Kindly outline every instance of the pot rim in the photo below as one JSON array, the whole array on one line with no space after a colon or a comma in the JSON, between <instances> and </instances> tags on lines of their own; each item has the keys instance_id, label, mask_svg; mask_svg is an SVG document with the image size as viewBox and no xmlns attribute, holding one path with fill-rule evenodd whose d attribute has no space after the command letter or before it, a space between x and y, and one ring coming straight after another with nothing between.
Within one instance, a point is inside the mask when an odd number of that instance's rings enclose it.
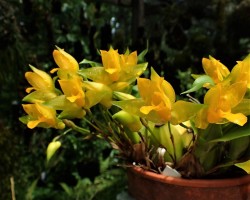
<instances>
[{"instance_id":1,"label":"pot rim","mask_svg":"<svg viewBox=\"0 0 250 200\"><path fill-rule=\"evenodd\" d=\"M216 188L221 187L227 187L248 184L250 185L250 175L247 175L239 177L232 178L218 179L186 179L173 177L163 176L165 175L155 173L141 168L136 166L134 166L129 168L130 172L137 174L142 177L167 184L172 184L181 186L200 187L198 188L207 187L212 187Z\"/></svg>"}]
</instances>

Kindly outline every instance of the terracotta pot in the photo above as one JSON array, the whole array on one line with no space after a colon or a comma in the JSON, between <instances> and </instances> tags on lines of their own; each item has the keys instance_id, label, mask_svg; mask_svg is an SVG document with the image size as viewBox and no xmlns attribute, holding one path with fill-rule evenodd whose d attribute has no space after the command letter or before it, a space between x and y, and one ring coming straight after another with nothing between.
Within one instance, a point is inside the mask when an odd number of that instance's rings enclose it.
<instances>
[{"instance_id":1,"label":"terracotta pot","mask_svg":"<svg viewBox=\"0 0 250 200\"><path fill-rule=\"evenodd\" d=\"M130 195L137 200L203 200L250 200L250 174L242 177L236 178L212 180L198 179L193 179L191 180L178 178L168 177L148 171L146 171L138 167L133 167L128 169L128 187Z\"/></svg>"}]
</instances>

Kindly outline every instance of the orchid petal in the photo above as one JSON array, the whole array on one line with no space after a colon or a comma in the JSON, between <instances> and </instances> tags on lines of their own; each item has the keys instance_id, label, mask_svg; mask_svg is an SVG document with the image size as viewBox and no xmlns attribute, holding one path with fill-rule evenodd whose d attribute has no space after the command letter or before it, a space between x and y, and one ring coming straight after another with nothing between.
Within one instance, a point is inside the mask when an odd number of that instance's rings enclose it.
<instances>
[{"instance_id":1,"label":"orchid petal","mask_svg":"<svg viewBox=\"0 0 250 200\"><path fill-rule=\"evenodd\" d=\"M216 83L218 83L224 80L230 73L227 67L224 65L222 63L211 56L209 56L209 59L205 58L202 59L202 62L203 68L207 75L211 77L214 81Z\"/></svg>"},{"instance_id":2,"label":"orchid petal","mask_svg":"<svg viewBox=\"0 0 250 200\"><path fill-rule=\"evenodd\" d=\"M61 50L58 46L57 48L58 49L53 51L53 56L56 63L59 67L59 68L66 69L67 69L75 73L79 70L79 65L77 61L76 61L74 57L73 57L62 49Z\"/></svg>"}]
</instances>

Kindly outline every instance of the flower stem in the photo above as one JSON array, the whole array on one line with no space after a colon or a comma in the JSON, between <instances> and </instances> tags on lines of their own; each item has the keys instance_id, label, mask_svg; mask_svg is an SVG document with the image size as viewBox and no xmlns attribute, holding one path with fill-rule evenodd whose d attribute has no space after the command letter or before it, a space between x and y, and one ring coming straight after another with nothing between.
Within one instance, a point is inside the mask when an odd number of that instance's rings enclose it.
<instances>
[{"instance_id":1,"label":"flower stem","mask_svg":"<svg viewBox=\"0 0 250 200\"><path fill-rule=\"evenodd\" d=\"M67 126L73 130L74 130L85 135L88 134L90 134L90 131L87 129L85 129L76 125L73 121L65 119L63 121L65 124Z\"/></svg>"},{"instance_id":2,"label":"flower stem","mask_svg":"<svg viewBox=\"0 0 250 200\"><path fill-rule=\"evenodd\" d=\"M174 136L173 136L170 124L170 122L168 122L168 127L170 135L170 138L173 146L174 156L173 154L174 157L173 161L175 166L177 159L176 155L176 151L174 139Z\"/></svg>"}]
</instances>

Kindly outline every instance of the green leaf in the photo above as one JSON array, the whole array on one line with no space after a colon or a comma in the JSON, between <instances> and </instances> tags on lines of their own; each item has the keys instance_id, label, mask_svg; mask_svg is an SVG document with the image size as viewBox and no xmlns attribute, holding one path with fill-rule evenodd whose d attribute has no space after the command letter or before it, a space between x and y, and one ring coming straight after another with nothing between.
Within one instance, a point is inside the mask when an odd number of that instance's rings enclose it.
<instances>
[{"instance_id":1,"label":"green leaf","mask_svg":"<svg viewBox=\"0 0 250 200\"><path fill-rule=\"evenodd\" d=\"M70 188L67 184L63 183L60 183L61 186L68 195L71 196L73 195L73 191L72 188Z\"/></svg>"},{"instance_id":2,"label":"green leaf","mask_svg":"<svg viewBox=\"0 0 250 200\"><path fill-rule=\"evenodd\" d=\"M205 85L203 84L207 84L207 83L211 85L214 85L214 83L211 77L207 75L203 75L199 77L194 81L194 82L191 89L190 89L186 91L181 93L181 94L185 94L197 91Z\"/></svg>"},{"instance_id":3,"label":"green leaf","mask_svg":"<svg viewBox=\"0 0 250 200\"><path fill-rule=\"evenodd\" d=\"M224 142L232 140L243 137L248 136L250 136L250 122L248 122L248 123L241 127L242 126L233 127L225 134L221 137L210 141L211 142Z\"/></svg>"},{"instance_id":4,"label":"green leaf","mask_svg":"<svg viewBox=\"0 0 250 200\"><path fill-rule=\"evenodd\" d=\"M33 193L37 185L38 179L36 179L36 180L32 182L32 183L28 188L27 193L25 197L26 200L33 200L34 198Z\"/></svg>"},{"instance_id":5,"label":"green leaf","mask_svg":"<svg viewBox=\"0 0 250 200\"><path fill-rule=\"evenodd\" d=\"M78 64L88 64L92 67L101 66L103 65L97 62L92 61L85 59L84 59Z\"/></svg>"},{"instance_id":6,"label":"green leaf","mask_svg":"<svg viewBox=\"0 0 250 200\"><path fill-rule=\"evenodd\" d=\"M247 161L242 163L238 163L234 165L242 169L248 173L249 175L250 173L250 160Z\"/></svg>"},{"instance_id":7,"label":"green leaf","mask_svg":"<svg viewBox=\"0 0 250 200\"><path fill-rule=\"evenodd\" d=\"M29 116L27 115L25 116L19 117L19 122L20 120L23 124L27 124L29 120Z\"/></svg>"},{"instance_id":8,"label":"green leaf","mask_svg":"<svg viewBox=\"0 0 250 200\"><path fill-rule=\"evenodd\" d=\"M144 58L148 51L148 43L147 41L147 45L146 49L141 52L138 56L138 63L144 62L145 59Z\"/></svg>"},{"instance_id":9,"label":"green leaf","mask_svg":"<svg viewBox=\"0 0 250 200\"><path fill-rule=\"evenodd\" d=\"M209 124L209 126L205 129L199 129L198 132L199 136L198 134L196 145L194 149L195 149L195 155L201 164L205 171L209 171L211 169L218 163L219 153L222 151L223 147L222 145L218 145L217 143L210 143L210 141L214 139L222 136L222 130L221 125L217 124Z\"/></svg>"}]
</instances>

